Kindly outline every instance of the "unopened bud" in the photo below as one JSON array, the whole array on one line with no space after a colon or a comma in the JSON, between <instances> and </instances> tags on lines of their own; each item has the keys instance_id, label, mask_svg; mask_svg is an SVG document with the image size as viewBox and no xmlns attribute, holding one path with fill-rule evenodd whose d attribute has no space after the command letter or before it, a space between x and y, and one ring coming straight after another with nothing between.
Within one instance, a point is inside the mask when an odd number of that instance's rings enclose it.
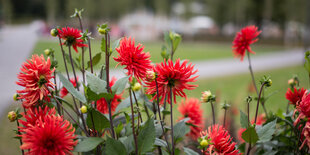
<instances>
[{"instance_id":1,"label":"unopened bud","mask_svg":"<svg viewBox=\"0 0 310 155\"><path fill-rule=\"evenodd\" d=\"M13 96L13 100L16 101L20 100L18 98L19 96L16 92Z\"/></svg>"},{"instance_id":2,"label":"unopened bud","mask_svg":"<svg viewBox=\"0 0 310 155\"><path fill-rule=\"evenodd\" d=\"M146 76L146 80L150 82L154 80L155 80L155 76L156 76L154 71L147 71Z\"/></svg>"},{"instance_id":3,"label":"unopened bud","mask_svg":"<svg viewBox=\"0 0 310 155\"><path fill-rule=\"evenodd\" d=\"M87 113L87 108L84 104L80 109L81 113Z\"/></svg>"},{"instance_id":4,"label":"unopened bud","mask_svg":"<svg viewBox=\"0 0 310 155\"><path fill-rule=\"evenodd\" d=\"M202 92L202 96L201 99L203 102L207 102L211 101L212 97L213 98L212 94L210 90Z\"/></svg>"},{"instance_id":5,"label":"unopened bud","mask_svg":"<svg viewBox=\"0 0 310 155\"><path fill-rule=\"evenodd\" d=\"M16 112L14 111L10 111L8 114L8 120L9 118L10 122L14 122L16 120L17 116Z\"/></svg>"},{"instance_id":6,"label":"unopened bud","mask_svg":"<svg viewBox=\"0 0 310 155\"><path fill-rule=\"evenodd\" d=\"M269 78L266 82L266 86L269 87L272 85L272 80L270 79Z\"/></svg>"},{"instance_id":7,"label":"unopened bud","mask_svg":"<svg viewBox=\"0 0 310 155\"><path fill-rule=\"evenodd\" d=\"M50 34L54 37L56 37L58 34L58 30L56 29L51 29Z\"/></svg>"},{"instance_id":8,"label":"unopened bud","mask_svg":"<svg viewBox=\"0 0 310 155\"><path fill-rule=\"evenodd\" d=\"M48 57L50 55L52 51L49 49L45 49L44 52Z\"/></svg>"},{"instance_id":9,"label":"unopened bud","mask_svg":"<svg viewBox=\"0 0 310 155\"><path fill-rule=\"evenodd\" d=\"M137 82L136 82L132 88L133 91L139 91L141 88L141 84Z\"/></svg>"},{"instance_id":10,"label":"unopened bud","mask_svg":"<svg viewBox=\"0 0 310 155\"><path fill-rule=\"evenodd\" d=\"M207 140L205 139L204 139L200 142L200 146L203 147L207 147L209 144Z\"/></svg>"},{"instance_id":11,"label":"unopened bud","mask_svg":"<svg viewBox=\"0 0 310 155\"><path fill-rule=\"evenodd\" d=\"M106 32L107 31L103 28L98 28L98 32L102 35L104 35Z\"/></svg>"},{"instance_id":12,"label":"unopened bud","mask_svg":"<svg viewBox=\"0 0 310 155\"><path fill-rule=\"evenodd\" d=\"M294 79L289 79L288 82L289 85L294 85Z\"/></svg>"}]
</instances>

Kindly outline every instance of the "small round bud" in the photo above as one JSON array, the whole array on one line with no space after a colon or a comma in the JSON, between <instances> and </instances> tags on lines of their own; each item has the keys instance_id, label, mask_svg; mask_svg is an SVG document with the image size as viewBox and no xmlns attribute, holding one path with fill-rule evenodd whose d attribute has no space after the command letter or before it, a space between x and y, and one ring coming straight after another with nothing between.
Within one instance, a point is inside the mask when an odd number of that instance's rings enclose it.
<instances>
[{"instance_id":1,"label":"small round bud","mask_svg":"<svg viewBox=\"0 0 310 155\"><path fill-rule=\"evenodd\" d=\"M48 57L50 55L52 51L49 49L45 49L44 52Z\"/></svg>"},{"instance_id":2,"label":"small round bud","mask_svg":"<svg viewBox=\"0 0 310 155\"><path fill-rule=\"evenodd\" d=\"M8 114L8 120L9 118L10 122L14 122L16 120L17 116L16 112L14 111L10 111Z\"/></svg>"},{"instance_id":3,"label":"small round bud","mask_svg":"<svg viewBox=\"0 0 310 155\"><path fill-rule=\"evenodd\" d=\"M209 144L207 140L205 139L204 139L200 142L200 146L203 147L207 147Z\"/></svg>"},{"instance_id":4,"label":"small round bud","mask_svg":"<svg viewBox=\"0 0 310 155\"><path fill-rule=\"evenodd\" d=\"M87 108L84 104L80 109L81 113L87 113Z\"/></svg>"},{"instance_id":5,"label":"small round bud","mask_svg":"<svg viewBox=\"0 0 310 155\"><path fill-rule=\"evenodd\" d=\"M294 79L289 79L288 82L289 85L294 85L295 81L294 83Z\"/></svg>"},{"instance_id":6,"label":"small round bud","mask_svg":"<svg viewBox=\"0 0 310 155\"><path fill-rule=\"evenodd\" d=\"M107 32L106 31L105 29L100 27L99 29L98 27L98 32L102 35L103 35Z\"/></svg>"},{"instance_id":7,"label":"small round bud","mask_svg":"<svg viewBox=\"0 0 310 155\"><path fill-rule=\"evenodd\" d=\"M153 82L151 81L155 80L155 78L156 76L154 71L147 71L146 76L146 80L150 82Z\"/></svg>"},{"instance_id":8,"label":"small round bud","mask_svg":"<svg viewBox=\"0 0 310 155\"><path fill-rule=\"evenodd\" d=\"M51 29L50 34L54 37L56 37L58 34L58 30L56 29Z\"/></svg>"},{"instance_id":9,"label":"small round bud","mask_svg":"<svg viewBox=\"0 0 310 155\"><path fill-rule=\"evenodd\" d=\"M18 98L19 96L16 92L13 96L13 100L16 101L20 100Z\"/></svg>"},{"instance_id":10,"label":"small round bud","mask_svg":"<svg viewBox=\"0 0 310 155\"><path fill-rule=\"evenodd\" d=\"M141 88L141 84L137 82L137 84L136 82L132 88L133 91L139 91Z\"/></svg>"},{"instance_id":11,"label":"small round bud","mask_svg":"<svg viewBox=\"0 0 310 155\"><path fill-rule=\"evenodd\" d=\"M210 90L202 92L202 95L201 100L204 102L206 102L210 101L210 96L211 98L212 94Z\"/></svg>"},{"instance_id":12,"label":"small round bud","mask_svg":"<svg viewBox=\"0 0 310 155\"><path fill-rule=\"evenodd\" d=\"M272 80L270 79L269 78L266 82L266 86L269 87L272 85Z\"/></svg>"}]
</instances>

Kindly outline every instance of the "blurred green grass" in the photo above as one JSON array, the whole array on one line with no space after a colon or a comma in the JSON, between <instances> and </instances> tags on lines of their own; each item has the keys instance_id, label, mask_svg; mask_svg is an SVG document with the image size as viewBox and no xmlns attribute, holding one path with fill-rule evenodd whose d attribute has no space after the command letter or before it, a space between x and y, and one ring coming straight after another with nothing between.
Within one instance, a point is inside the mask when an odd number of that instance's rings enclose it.
<instances>
[{"instance_id":1,"label":"blurred green grass","mask_svg":"<svg viewBox=\"0 0 310 155\"><path fill-rule=\"evenodd\" d=\"M231 43L202 42L182 42L178 48L174 56L175 58L186 59L193 61L198 61L214 59L227 58L233 57ZM55 56L58 61L58 71L64 71L63 59L60 50L59 43L54 41L46 40L41 40L35 46L33 54L44 54L44 50L48 48L53 48L56 52ZM161 48L164 42L142 42L145 48L144 52L150 52L151 56L151 60L156 63L156 62L160 62L163 60L160 54L161 52ZM257 44L251 48L259 55L264 54L270 52L280 51L286 49L282 46L268 45ZM94 40L91 45L92 47L92 56L93 56L100 52L100 41ZM99 69L102 63L104 65L104 56L103 54L99 64L94 69ZM74 57L78 57L82 53L80 48L78 53L72 51ZM110 60L111 66L113 69L117 64L114 60ZM88 50L85 54L85 65L89 58ZM113 52L111 59L117 56L117 52ZM64 47L64 51L68 52L68 48ZM68 66L69 70L72 68Z\"/></svg>"}]
</instances>

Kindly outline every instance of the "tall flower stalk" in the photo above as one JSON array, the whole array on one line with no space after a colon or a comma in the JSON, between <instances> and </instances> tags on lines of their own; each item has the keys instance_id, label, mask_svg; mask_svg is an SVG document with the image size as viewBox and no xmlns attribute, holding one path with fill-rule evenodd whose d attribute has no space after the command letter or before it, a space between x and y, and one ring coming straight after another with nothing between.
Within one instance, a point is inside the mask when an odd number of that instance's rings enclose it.
<instances>
[{"instance_id":1,"label":"tall flower stalk","mask_svg":"<svg viewBox=\"0 0 310 155\"><path fill-rule=\"evenodd\" d=\"M134 110L133 106L132 97L131 88L129 88L130 102L131 109L132 121L132 131L134 139L135 149L135 151L136 155L138 155L138 146L136 133L135 128L135 123L134 119L135 121L134 114Z\"/></svg>"}]
</instances>

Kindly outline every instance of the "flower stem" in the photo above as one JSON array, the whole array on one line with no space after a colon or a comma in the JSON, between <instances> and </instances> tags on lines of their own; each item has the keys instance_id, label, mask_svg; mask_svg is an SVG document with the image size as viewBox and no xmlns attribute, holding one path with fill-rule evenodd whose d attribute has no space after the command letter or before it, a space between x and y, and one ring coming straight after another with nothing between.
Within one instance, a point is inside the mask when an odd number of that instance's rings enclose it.
<instances>
[{"instance_id":1,"label":"flower stem","mask_svg":"<svg viewBox=\"0 0 310 155\"><path fill-rule=\"evenodd\" d=\"M19 123L17 118L16 123L17 121L17 131L18 135L22 135L21 134L19 130ZM22 139L19 139L20 143L20 146L24 145L23 144ZM25 150L21 149L22 155L24 155L24 151Z\"/></svg>"},{"instance_id":2,"label":"flower stem","mask_svg":"<svg viewBox=\"0 0 310 155\"><path fill-rule=\"evenodd\" d=\"M210 105L211 103L212 115L213 120L213 124L214 126L216 122L215 121L215 115L213 102L211 100Z\"/></svg>"},{"instance_id":3,"label":"flower stem","mask_svg":"<svg viewBox=\"0 0 310 155\"><path fill-rule=\"evenodd\" d=\"M136 105L138 110L138 115L141 121L142 124L143 122L142 117L140 112L138 102L134 91L132 90L135 102ZM132 89L132 88L131 87L131 89Z\"/></svg>"},{"instance_id":4,"label":"flower stem","mask_svg":"<svg viewBox=\"0 0 310 155\"><path fill-rule=\"evenodd\" d=\"M259 94L257 102L256 112L255 117L255 119L254 123L256 124L258 112L260 99L261 99L261 94L263 90L264 86L266 83L264 83L266 82L262 83Z\"/></svg>"},{"instance_id":5,"label":"flower stem","mask_svg":"<svg viewBox=\"0 0 310 155\"><path fill-rule=\"evenodd\" d=\"M224 118L223 125L225 128L226 124L226 111L228 110L224 109L225 110L224 113Z\"/></svg>"},{"instance_id":6,"label":"flower stem","mask_svg":"<svg viewBox=\"0 0 310 155\"><path fill-rule=\"evenodd\" d=\"M172 155L176 154L174 152L175 147L174 144L174 133L173 129L174 131L173 124L173 98L172 93L172 89L170 86L170 111L171 115L170 113L171 125L171 134L172 140L171 138L172 144L172 152L171 150Z\"/></svg>"},{"instance_id":7,"label":"flower stem","mask_svg":"<svg viewBox=\"0 0 310 155\"><path fill-rule=\"evenodd\" d=\"M134 139L135 147L135 151L136 155L138 155L138 150L137 139L135 131L134 120L134 114L133 105L131 92L131 88L129 88L130 102L131 107L132 119L132 130Z\"/></svg>"},{"instance_id":8,"label":"flower stem","mask_svg":"<svg viewBox=\"0 0 310 155\"><path fill-rule=\"evenodd\" d=\"M161 125L162 131L164 133L162 133L164 136L166 143L167 143L168 151L171 152L170 150L170 146L169 145L167 135L165 133L163 125L163 121L161 115L160 107L159 98L159 94L158 85L157 78L155 78L156 87L157 99L157 104L158 114Z\"/></svg>"},{"instance_id":9,"label":"flower stem","mask_svg":"<svg viewBox=\"0 0 310 155\"><path fill-rule=\"evenodd\" d=\"M249 52L246 52L247 54L249 64L249 68L253 84L254 85L257 96L259 96L259 94L256 84L254 75L251 63L250 54ZM263 102L261 102L262 105L265 113L267 116L267 112L265 106Z\"/></svg>"}]
</instances>

